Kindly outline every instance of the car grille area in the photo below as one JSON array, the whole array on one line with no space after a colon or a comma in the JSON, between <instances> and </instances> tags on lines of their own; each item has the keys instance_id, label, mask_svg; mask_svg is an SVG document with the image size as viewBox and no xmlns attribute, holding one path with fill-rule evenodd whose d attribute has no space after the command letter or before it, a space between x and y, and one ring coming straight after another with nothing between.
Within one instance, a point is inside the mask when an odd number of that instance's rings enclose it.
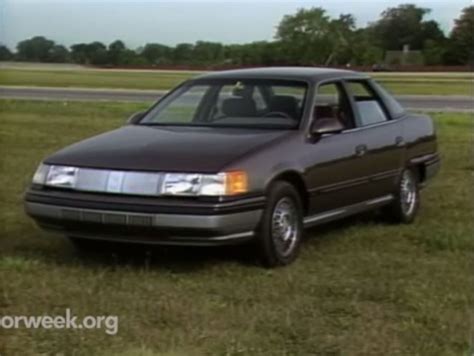
<instances>
[{"instance_id":1,"label":"car grille area","mask_svg":"<svg viewBox=\"0 0 474 356\"><path fill-rule=\"evenodd\" d=\"M134 215L123 213L108 213L84 211L79 209L61 209L61 218L65 220L76 221L80 221L88 223L125 225L151 227L153 224L153 215L140 214Z\"/></svg>"}]
</instances>

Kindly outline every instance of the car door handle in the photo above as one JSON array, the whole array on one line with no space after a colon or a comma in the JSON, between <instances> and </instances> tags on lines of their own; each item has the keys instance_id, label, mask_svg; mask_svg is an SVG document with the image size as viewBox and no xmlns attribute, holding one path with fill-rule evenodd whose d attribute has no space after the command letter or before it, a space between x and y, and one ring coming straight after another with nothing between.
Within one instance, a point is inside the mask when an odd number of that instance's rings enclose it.
<instances>
[{"instance_id":1,"label":"car door handle","mask_svg":"<svg viewBox=\"0 0 474 356\"><path fill-rule=\"evenodd\" d=\"M401 147L405 146L405 141L403 137L401 136L397 136L395 140L395 143L397 147Z\"/></svg>"},{"instance_id":2,"label":"car door handle","mask_svg":"<svg viewBox=\"0 0 474 356\"><path fill-rule=\"evenodd\" d=\"M367 146L363 144L356 146L355 150L356 156L360 157L364 155L367 151Z\"/></svg>"}]
</instances>

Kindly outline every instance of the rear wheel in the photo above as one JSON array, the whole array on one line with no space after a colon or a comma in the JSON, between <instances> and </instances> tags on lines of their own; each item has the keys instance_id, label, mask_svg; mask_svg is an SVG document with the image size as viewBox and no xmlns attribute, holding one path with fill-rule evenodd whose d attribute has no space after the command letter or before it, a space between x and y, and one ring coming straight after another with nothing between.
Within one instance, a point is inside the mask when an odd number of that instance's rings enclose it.
<instances>
[{"instance_id":1,"label":"rear wheel","mask_svg":"<svg viewBox=\"0 0 474 356\"><path fill-rule=\"evenodd\" d=\"M267 197L267 201L257 233L257 246L261 259L265 266L270 267L274 267L286 265L294 261L298 255L301 243L303 230L303 217L301 200L297 191L291 184L280 180L272 185Z\"/></svg>"},{"instance_id":2,"label":"rear wheel","mask_svg":"<svg viewBox=\"0 0 474 356\"><path fill-rule=\"evenodd\" d=\"M417 173L410 169L404 169L401 173L394 201L388 206L384 210L385 215L391 220L398 223L409 223L413 222L418 212L420 203L419 184Z\"/></svg>"}]
</instances>

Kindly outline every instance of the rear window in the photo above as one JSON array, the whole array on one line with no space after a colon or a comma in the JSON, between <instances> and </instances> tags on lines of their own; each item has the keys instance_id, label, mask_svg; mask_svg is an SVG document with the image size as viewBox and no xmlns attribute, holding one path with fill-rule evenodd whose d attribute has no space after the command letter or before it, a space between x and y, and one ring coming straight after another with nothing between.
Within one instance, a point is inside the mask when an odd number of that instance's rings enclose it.
<instances>
[{"instance_id":1,"label":"rear window","mask_svg":"<svg viewBox=\"0 0 474 356\"><path fill-rule=\"evenodd\" d=\"M382 97L392 118L396 118L402 116L405 112L405 110L401 105L383 86L378 83L372 80L371 84L375 87Z\"/></svg>"},{"instance_id":2,"label":"rear window","mask_svg":"<svg viewBox=\"0 0 474 356\"><path fill-rule=\"evenodd\" d=\"M359 114L359 118L358 126L365 126L383 122L389 119L382 105L381 99L377 95L373 89L364 81L352 81L348 83L349 89L354 98L357 110Z\"/></svg>"}]
</instances>

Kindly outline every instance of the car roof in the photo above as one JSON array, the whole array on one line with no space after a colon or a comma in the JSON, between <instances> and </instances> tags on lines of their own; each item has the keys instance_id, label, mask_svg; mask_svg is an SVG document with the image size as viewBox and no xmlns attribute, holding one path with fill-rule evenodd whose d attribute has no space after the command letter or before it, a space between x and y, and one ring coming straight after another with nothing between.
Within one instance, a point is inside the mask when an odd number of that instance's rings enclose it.
<instances>
[{"instance_id":1,"label":"car roof","mask_svg":"<svg viewBox=\"0 0 474 356\"><path fill-rule=\"evenodd\" d=\"M329 68L307 67L264 67L260 68L241 69L210 72L196 77L195 80L218 79L280 79L311 82L316 82L333 79L344 78L358 78L365 79L370 77L366 74L353 71Z\"/></svg>"}]
</instances>

